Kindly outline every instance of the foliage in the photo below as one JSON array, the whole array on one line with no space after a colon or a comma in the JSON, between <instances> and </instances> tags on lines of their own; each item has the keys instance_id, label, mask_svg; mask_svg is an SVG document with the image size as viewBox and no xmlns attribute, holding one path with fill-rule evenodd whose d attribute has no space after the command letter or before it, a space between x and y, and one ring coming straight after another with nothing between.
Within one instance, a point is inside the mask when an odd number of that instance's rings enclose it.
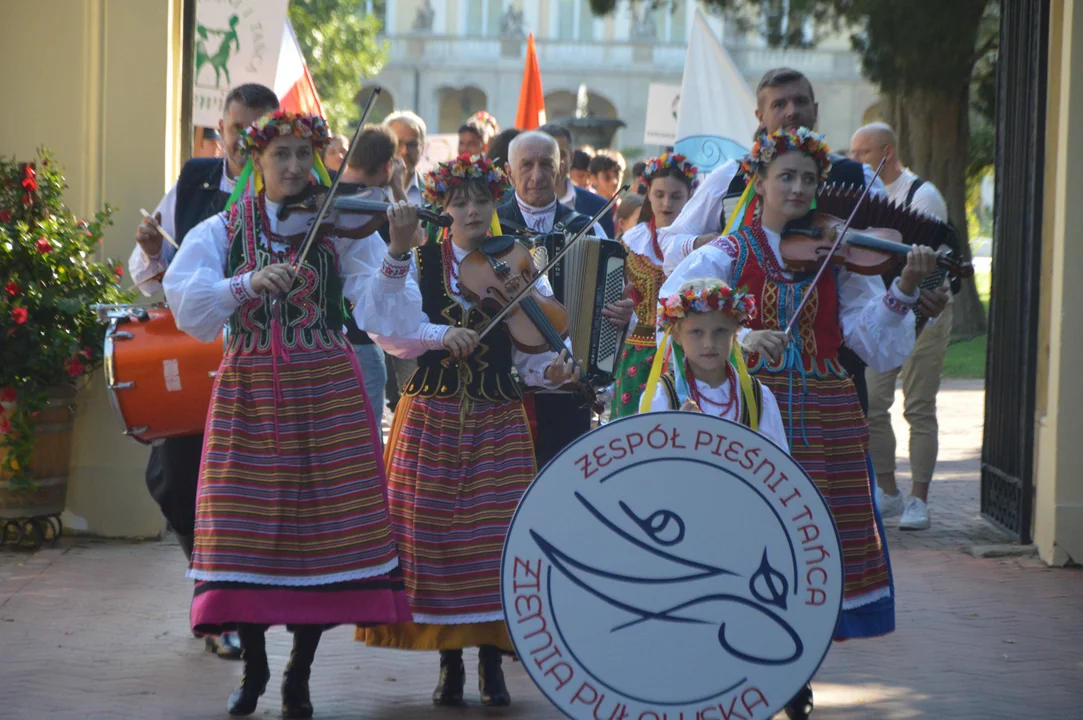
<instances>
[{"instance_id":1,"label":"foliage","mask_svg":"<svg viewBox=\"0 0 1083 720\"><path fill-rule=\"evenodd\" d=\"M335 133L341 133L360 118L360 108L355 101L363 79L376 75L387 60L387 44L379 41L377 36L383 28L376 15L365 15L365 0L291 0L288 13L323 105L330 126Z\"/></svg>"},{"instance_id":2,"label":"foliage","mask_svg":"<svg viewBox=\"0 0 1083 720\"><path fill-rule=\"evenodd\" d=\"M101 363L105 330L90 307L95 304L124 302L129 297L118 288L123 266L115 260L97 261L103 228L111 223L112 208L108 205L89 223L77 218L63 203L64 179L50 152L42 148L37 165L17 162L14 158L0 157L0 283L0 338L0 448L7 451L4 471L10 473L13 487L34 487L29 465L35 442L33 431L34 413L44 408L47 390L66 383L70 385Z\"/></svg>"}]
</instances>

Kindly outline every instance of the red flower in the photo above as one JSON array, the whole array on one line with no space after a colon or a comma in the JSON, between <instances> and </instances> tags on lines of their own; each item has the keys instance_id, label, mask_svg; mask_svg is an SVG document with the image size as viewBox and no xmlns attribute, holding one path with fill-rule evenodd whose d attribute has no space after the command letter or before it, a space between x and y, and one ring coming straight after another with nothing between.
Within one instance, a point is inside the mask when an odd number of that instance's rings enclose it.
<instances>
[{"instance_id":1,"label":"red flower","mask_svg":"<svg viewBox=\"0 0 1083 720\"><path fill-rule=\"evenodd\" d=\"M88 360L93 360L93 350L90 348L85 348L78 353Z\"/></svg>"},{"instance_id":2,"label":"red flower","mask_svg":"<svg viewBox=\"0 0 1083 720\"><path fill-rule=\"evenodd\" d=\"M632 397L630 393L624 392L621 397L622 404L627 405L632 401Z\"/></svg>"},{"instance_id":3,"label":"red flower","mask_svg":"<svg viewBox=\"0 0 1083 720\"><path fill-rule=\"evenodd\" d=\"M7 283L5 287L7 293L13 297L17 296L21 292L21 288L16 282L12 280Z\"/></svg>"},{"instance_id":4,"label":"red flower","mask_svg":"<svg viewBox=\"0 0 1083 720\"><path fill-rule=\"evenodd\" d=\"M0 402L9 403L15 403L17 396L17 389L11 386L0 389Z\"/></svg>"},{"instance_id":5,"label":"red flower","mask_svg":"<svg viewBox=\"0 0 1083 720\"><path fill-rule=\"evenodd\" d=\"M117 264L115 268L115 272L117 279L120 279L123 275L123 267L121 264Z\"/></svg>"},{"instance_id":6,"label":"red flower","mask_svg":"<svg viewBox=\"0 0 1083 720\"><path fill-rule=\"evenodd\" d=\"M20 325L26 323L28 319L28 309L21 307L16 307L12 309L12 317L16 325Z\"/></svg>"},{"instance_id":7,"label":"red flower","mask_svg":"<svg viewBox=\"0 0 1083 720\"><path fill-rule=\"evenodd\" d=\"M65 369L70 377L77 377L83 374L85 369L84 366L76 356L65 361Z\"/></svg>"},{"instance_id":8,"label":"red flower","mask_svg":"<svg viewBox=\"0 0 1083 720\"><path fill-rule=\"evenodd\" d=\"M10 222L13 216L13 212L9 210L0 211L0 221L5 223Z\"/></svg>"},{"instance_id":9,"label":"red flower","mask_svg":"<svg viewBox=\"0 0 1083 720\"><path fill-rule=\"evenodd\" d=\"M626 369L629 376L634 377L637 373L639 368L635 365L633 365Z\"/></svg>"},{"instance_id":10,"label":"red flower","mask_svg":"<svg viewBox=\"0 0 1083 720\"><path fill-rule=\"evenodd\" d=\"M36 241L35 246L40 253L44 255L50 253L53 249L52 245L48 239L43 236Z\"/></svg>"},{"instance_id":11,"label":"red flower","mask_svg":"<svg viewBox=\"0 0 1083 720\"><path fill-rule=\"evenodd\" d=\"M22 187L29 193L36 191L38 187L36 180L34 169L28 165L24 169L22 183Z\"/></svg>"},{"instance_id":12,"label":"red flower","mask_svg":"<svg viewBox=\"0 0 1083 720\"><path fill-rule=\"evenodd\" d=\"M0 423L0 434L10 434L12 431L12 427L8 419L5 416Z\"/></svg>"}]
</instances>

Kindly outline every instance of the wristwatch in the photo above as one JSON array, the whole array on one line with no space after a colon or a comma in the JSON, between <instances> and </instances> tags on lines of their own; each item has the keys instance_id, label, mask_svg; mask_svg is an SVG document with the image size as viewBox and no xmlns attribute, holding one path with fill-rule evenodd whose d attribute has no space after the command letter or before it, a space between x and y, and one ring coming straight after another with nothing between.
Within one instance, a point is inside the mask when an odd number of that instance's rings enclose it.
<instances>
[{"instance_id":1,"label":"wristwatch","mask_svg":"<svg viewBox=\"0 0 1083 720\"><path fill-rule=\"evenodd\" d=\"M405 253L398 254L392 253L389 249L388 254L391 259L397 262L404 262L409 259L412 253L412 249L404 252Z\"/></svg>"}]
</instances>

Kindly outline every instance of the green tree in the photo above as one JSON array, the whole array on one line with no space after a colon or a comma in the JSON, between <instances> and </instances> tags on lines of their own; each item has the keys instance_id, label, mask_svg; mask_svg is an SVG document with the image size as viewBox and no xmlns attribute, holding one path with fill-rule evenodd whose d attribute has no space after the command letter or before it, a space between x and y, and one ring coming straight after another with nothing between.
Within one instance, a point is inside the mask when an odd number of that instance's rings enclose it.
<instances>
[{"instance_id":1,"label":"green tree","mask_svg":"<svg viewBox=\"0 0 1083 720\"><path fill-rule=\"evenodd\" d=\"M387 60L387 44L379 41L378 36L382 29L381 21L375 15L365 15L365 0L291 0L288 13L326 113L328 122L334 132L341 133L360 118L360 108L354 100L361 88L362 81L377 74Z\"/></svg>"},{"instance_id":2,"label":"green tree","mask_svg":"<svg viewBox=\"0 0 1083 720\"><path fill-rule=\"evenodd\" d=\"M771 45L797 47L807 45L806 27L850 30L853 47L861 56L863 72L883 92L882 115L898 132L900 155L915 172L933 182L944 194L952 221L960 233L963 252L969 255L966 202L968 178L979 177L991 161L991 124L982 130L979 147L970 148L972 107L988 119L995 104L995 56L999 35L999 0L705 0L706 5L742 27L761 27ZM967 282L956 300L953 336L972 337L986 331L985 315L972 280ZM615 11L619 0L589 0L596 15ZM649 0L657 9L669 6L668 0Z\"/></svg>"}]
</instances>

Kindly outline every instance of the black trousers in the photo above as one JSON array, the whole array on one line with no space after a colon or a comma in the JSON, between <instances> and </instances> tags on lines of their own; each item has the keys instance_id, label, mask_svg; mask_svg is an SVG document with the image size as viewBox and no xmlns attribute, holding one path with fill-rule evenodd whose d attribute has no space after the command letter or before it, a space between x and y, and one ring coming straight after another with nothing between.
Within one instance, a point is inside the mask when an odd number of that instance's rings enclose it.
<instances>
[{"instance_id":1,"label":"black trousers","mask_svg":"<svg viewBox=\"0 0 1083 720\"><path fill-rule=\"evenodd\" d=\"M538 431L535 447L536 462L539 471L562 450L591 429L591 410L588 402L582 395L575 393L560 393L540 391L534 393L535 412Z\"/></svg>"},{"instance_id":2,"label":"black trousers","mask_svg":"<svg viewBox=\"0 0 1083 720\"><path fill-rule=\"evenodd\" d=\"M203 434L168 439L153 447L146 471L146 483L151 495L158 504L162 513L176 534L188 536L194 533L196 498L203 441Z\"/></svg>"},{"instance_id":3,"label":"black trousers","mask_svg":"<svg viewBox=\"0 0 1083 720\"><path fill-rule=\"evenodd\" d=\"M854 351L844 345L839 348L838 357L841 365L851 375L863 413L868 416L868 392L865 374L866 365Z\"/></svg>"}]
</instances>

